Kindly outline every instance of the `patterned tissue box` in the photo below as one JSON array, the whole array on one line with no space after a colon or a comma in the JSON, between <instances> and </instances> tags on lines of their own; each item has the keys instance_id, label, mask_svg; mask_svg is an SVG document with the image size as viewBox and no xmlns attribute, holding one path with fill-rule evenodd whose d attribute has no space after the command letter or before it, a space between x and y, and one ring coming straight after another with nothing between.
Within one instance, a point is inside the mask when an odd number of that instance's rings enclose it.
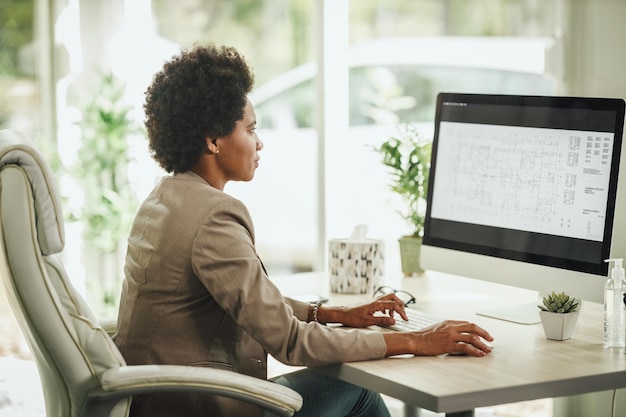
<instances>
[{"instance_id":1,"label":"patterned tissue box","mask_svg":"<svg viewBox=\"0 0 626 417\"><path fill-rule=\"evenodd\" d=\"M358 294L372 293L379 283L384 272L384 242L380 240L366 239L362 241L356 241L349 239L334 239L329 241L329 272L330 288L332 292Z\"/></svg>"}]
</instances>

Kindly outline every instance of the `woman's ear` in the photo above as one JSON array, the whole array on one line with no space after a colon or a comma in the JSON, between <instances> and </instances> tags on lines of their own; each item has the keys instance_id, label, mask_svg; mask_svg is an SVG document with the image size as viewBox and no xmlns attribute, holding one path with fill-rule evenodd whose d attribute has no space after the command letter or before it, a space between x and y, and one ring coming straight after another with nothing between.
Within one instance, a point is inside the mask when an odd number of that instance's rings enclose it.
<instances>
[{"instance_id":1,"label":"woman's ear","mask_svg":"<svg viewBox=\"0 0 626 417\"><path fill-rule=\"evenodd\" d=\"M218 154L219 150L217 146L217 139L208 137L206 139L207 149L210 154Z\"/></svg>"}]
</instances>

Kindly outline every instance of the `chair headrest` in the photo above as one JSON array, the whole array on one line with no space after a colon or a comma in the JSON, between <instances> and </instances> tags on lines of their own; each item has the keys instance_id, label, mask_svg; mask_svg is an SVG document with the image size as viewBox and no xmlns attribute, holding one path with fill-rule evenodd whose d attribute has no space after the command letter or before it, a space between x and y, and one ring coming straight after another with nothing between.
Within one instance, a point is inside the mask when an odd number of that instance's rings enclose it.
<instances>
[{"instance_id":1,"label":"chair headrest","mask_svg":"<svg viewBox=\"0 0 626 417\"><path fill-rule=\"evenodd\" d=\"M43 254L48 255L61 252L64 246L64 228L62 208L54 175L50 167L32 141L22 134L13 130L0 130L0 172L6 165L16 165L24 171L29 179L33 192L39 245Z\"/></svg>"}]
</instances>

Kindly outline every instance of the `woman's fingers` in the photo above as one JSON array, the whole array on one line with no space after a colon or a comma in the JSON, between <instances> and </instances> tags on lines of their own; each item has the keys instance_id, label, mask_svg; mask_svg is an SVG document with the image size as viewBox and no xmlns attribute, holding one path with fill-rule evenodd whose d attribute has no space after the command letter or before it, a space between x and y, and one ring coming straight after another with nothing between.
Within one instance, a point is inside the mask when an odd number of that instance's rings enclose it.
<instances>
[{"instance_id":1,"label":"woman's fingers","mask_svg":"<svg viewBox=\"0 0 626 417\"><path fill-rule=\"evenodd\" d=\"M404 320L408 320L405 310L404 302L398 298L395 294L389 294L379 298L373 303L377 311L379 311L389 315L390 317L394 317L394 313L398 313Z\"/></svg>"}]
</instances>

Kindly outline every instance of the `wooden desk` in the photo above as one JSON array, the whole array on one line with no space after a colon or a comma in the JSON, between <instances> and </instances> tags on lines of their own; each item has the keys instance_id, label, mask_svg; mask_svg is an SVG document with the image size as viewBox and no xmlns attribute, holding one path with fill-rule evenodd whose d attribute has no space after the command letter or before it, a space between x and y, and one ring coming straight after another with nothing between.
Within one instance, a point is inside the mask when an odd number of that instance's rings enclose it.
<instances>
[{"instance_id":1,"label":"wooden desk","mask_svg":"<svg viewBox=\"0 0 626 417\"><path fill-rule=\"evenodd\" d=\"M585 301L572 339L565 341L552 341L545 338L541 324L521 325L477 315L473 312L480 309L532 302L537 300L534 292L444 274L428 273L421 277L397 280L397 286L414 294L417 299L417 307L441 317L474 321L487 329L494 337L494 351L486 357L480 358L456 356L386 358L382 360L349 363L320 368L320 371L398 399L407 404L452 416L472 416L474 408L536 399L567 396L626 387L626 356L623 349L603 349L602 344L602 305ZM285 283L282 278L278 281L287 294L317 292L328 296L333 304L353 304L364 301L364 295L333 294L329 292L325 274L313 273L290 277L295 281Z\"/></svg>"}]
</instances>

